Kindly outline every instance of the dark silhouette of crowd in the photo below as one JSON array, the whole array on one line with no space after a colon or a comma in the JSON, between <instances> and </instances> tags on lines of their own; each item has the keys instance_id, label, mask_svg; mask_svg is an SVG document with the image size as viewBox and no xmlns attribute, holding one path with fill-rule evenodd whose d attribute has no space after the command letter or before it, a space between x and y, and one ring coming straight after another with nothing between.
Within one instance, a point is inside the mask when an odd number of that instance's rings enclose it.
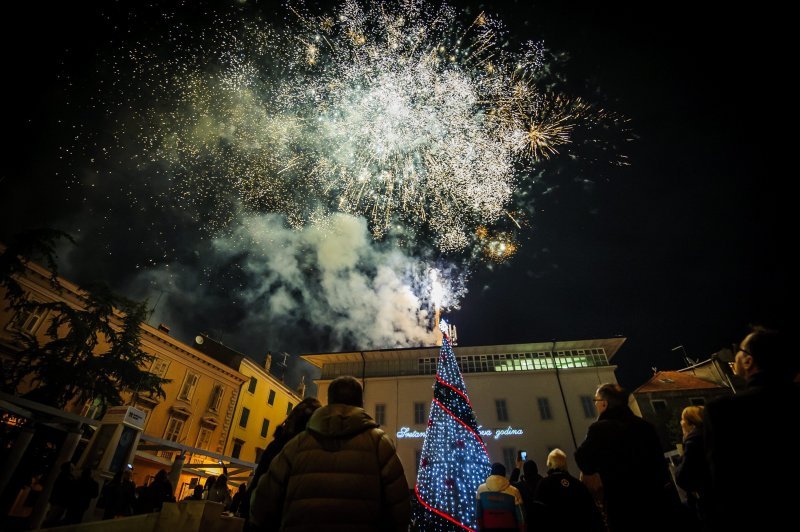
<instances>
[{"instance_id":1,"label":"dark silhouette of crowd","mask_svg":"<svg viewBox=\"0 0 800 532\"><path fill-rule=\"evenodd\" d=\"M547 475L541 476L535 461L519 459L509 481L504 464L493 463L490 475L474 494L479 530L555 531L578 530L590 532L782 530L793 521L792 506L800 497L793 473L797 473L794 430L800 425L800 389L796 381L798 366L779 332L755 326L734 350L733 370L746 380L746 388L738 394L717 398L704 406L690 406L681 411L682 457L672 477L655 427L633 413L630 394L615 383L599 384L594 395L597 417L573 455L580 477L569 474L567 454L554 448L547 457ZM245 518L245 531L346 531L409 530L411 494L394 445L363 408L363 389L354 377L339 377L330 383L326 407L312 397L299 402L275 431L273 440L264 451L249 485L242 483L231 498L226 470L218 477L209 477L202 488L198 482L188 500L206 500L221 503L234 515ZM105 519L160 510L164 502L174 501L172 484L162 469L147 487L135 489L126 468L103 488L100 503ZM76 480L69 463L63 464L52 491L46 524L79 523L98 491L98 484L86 468ZM788 471L779 472L773 467L776 459L787 464ZM685 505L681 504L676 485L686 493Z\"/></svg>"}]
</instances>

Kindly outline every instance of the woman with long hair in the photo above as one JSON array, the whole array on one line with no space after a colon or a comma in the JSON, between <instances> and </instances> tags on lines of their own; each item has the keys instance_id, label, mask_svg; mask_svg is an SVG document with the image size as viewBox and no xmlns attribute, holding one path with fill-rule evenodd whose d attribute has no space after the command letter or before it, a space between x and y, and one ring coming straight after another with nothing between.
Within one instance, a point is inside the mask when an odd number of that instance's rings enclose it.
<instances>
[{"instance_id":1,"label":"woman with long hair","mask_svg":"<svg viewBox=\"0 0 800 532\"><path fill-rule=\"evenodd\" d=\"M321 403L315 398L306 398L296 405L281 424L275 430L273 439L262 454L252 479L247 488L247 494L241 504L240 511L241 516L249 520L250 500L252 493L255 489L261 476L267 472L273 459L280 453L286 443L305 429L308 422L314 412L321 407Z\"/></svg>"}]
</instances>

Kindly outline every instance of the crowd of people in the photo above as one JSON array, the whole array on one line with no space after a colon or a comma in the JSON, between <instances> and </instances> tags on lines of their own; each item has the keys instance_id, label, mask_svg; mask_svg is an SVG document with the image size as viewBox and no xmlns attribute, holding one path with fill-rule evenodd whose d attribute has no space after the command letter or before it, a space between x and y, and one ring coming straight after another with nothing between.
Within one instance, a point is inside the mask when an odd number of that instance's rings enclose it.
<instances>
[{"instance_id":1,"label":"crowd of people","mask_svg":"<svg viewBox=\"0 0 800 532\"><path fill-rule=\"evenodd\" d=\"M797 484L777 481L796 472L792 435L800 416L800 389L796 383L797 367L779 332L755 327L734 350L733 370L747 380L745 391L711 401L707 406L689 406L682 411L683 455L672 477L654 426L634 414L629 406L630 394L616 383L599 384L594 399L598 416L573 456L581 478L569 474L567 453L555 448L548 454L546 475L540 475L534 460L519 460L509 480L503 463L492 464L490 477L478 488L475 498L479 530L580 530L589 532L774 530L791 521L791 504L799 498ZM394 445L363 408L363 390L358 380L350 376L334 379L328 389L328 404L323 407L314 397L303 400L289 414L262 455L249 486L242 483L231 497L225 470L218 478L210 477L188 498L222 503L228 511L245 519L245 531L338 531L409 530L411 493ZM159 510L164 502L173 500L173 487L162 469L147 487L134 488L129 470L122 470L103 489L99 499L106 518ZM78 523L99 489L87 468L76 480L68 463L64 465L52 493L49 523ZM774 458L786 459L787 470L777 471ZM681 503L675 484L686 492L686 503Z\"/></svg>"}]
</instances>

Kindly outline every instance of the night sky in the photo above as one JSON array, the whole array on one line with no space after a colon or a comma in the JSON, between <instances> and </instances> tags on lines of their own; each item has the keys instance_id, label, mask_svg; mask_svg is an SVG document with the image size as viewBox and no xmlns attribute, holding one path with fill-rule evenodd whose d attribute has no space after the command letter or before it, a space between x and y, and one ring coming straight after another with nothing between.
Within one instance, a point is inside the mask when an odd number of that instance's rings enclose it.
<instances>
[{"instance_id":1,"label":"night sky","mask_svg":"<svg viewBox=\"0 0 800 532\"><path fill-rule=\"evenodd\" d=\"M562 2L457 3L474 16L483 8L507 23L510 43L542 39L549 50L560 53L561 88L630 120L614 148L628 159L628 166L563 158L542 164L542 178L528 189L526 228L518 233L520 251L504 264L448 258L454 264L469 262L471 273L459 310L447 313L458 328L460 345L477 345L626 336L628 340L615 359L621 384L634 388L648 378L652 370L683 367L681 344L690 358L701 359L741 338L749 322L761 321L781 326L790 298L786 255L791 152L778 127L791 106L783 83L785 36L777 15L735 12L683 2L664 4L657 14L635 1L577 9ZM358 342L363 325L339 332L334 311L301 314L294 323L266 315L264 296L278 293L281 277L269 277L272 287L258 294L259 270L242 268L248 250L216 247L198 227L208 221L149 198L160 196L159 183L122 156L131 139L113 136L120 120L119 89L109 81L126 77L110 68L109 54L137 40L155 40L177 19L188 26L207 24L211 9L273 18L282 8L266 3L205 2L202 8L176 8L185 15L166 23L153 5L136 9L137 2L79 2L46 7L20 2L5 19L16 31L4 31L7 119L6 163L0 173L0 239L28 227L50 225L77 236L80 247L62 253L62 275L79 283L101 278L123 293L159 304L150 322L168 322L174 335L187 342L201 330L259 359L268 351L297 353L379 347L385 336ZM117 104L113 113L100 96L107 85ZM293 285L287 289L296 298L303 286ZM169 263L169 284L163 274Z\"/></svg>"}]
</instances>

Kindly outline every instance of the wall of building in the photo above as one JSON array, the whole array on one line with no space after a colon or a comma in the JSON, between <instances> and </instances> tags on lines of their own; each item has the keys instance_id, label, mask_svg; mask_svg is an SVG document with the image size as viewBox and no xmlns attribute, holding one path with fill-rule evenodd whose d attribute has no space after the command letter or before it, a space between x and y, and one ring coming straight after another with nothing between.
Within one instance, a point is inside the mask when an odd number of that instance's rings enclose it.
<instances>
[{"instance_id":1,"label":"wall of building","mask_svg":"<svg viewBox=\"0 0 800 532\"><path fill-rule=\"evenodd\" d=\"M236 407L231 435L225 453L246 461L257 462L260 455L272 439L276 427L284 421L289 411L302 400L299 396L255 362L246 358L241 362L240 371L247 378L243 385L240 400ZM242 418L245 407L249 411L246 424L242 427ZM250 391L250 380L256 379L254 391ZM271 391L275 394L271 405L269 401ZM262 431L266 419L268 425L266 432ZM234 446L238 452L234 454Z\"/></svg>"},{"instance_id":2,"label":"wall of building","mask_svg":"<svg viewBox=\"0 0 800 532\"><path fill-rule=\"evenodd\" d=\"M162 386L166 397L157 397L135 393L122 394L123 403L133 405L147 413L144 434L219 453L223 452L228 441L241 385L247 379L244 375L170 336L167 332L143 323L141 330L141 349L156 358L146 369L172 380ZM18 278L27 295L41 301L63 301L79 309L80 287L66 280L59 279L63 290L59 293L52 289L48 271L35 264L29 262L25 275ZM169 470L176 453L171 451L140 451L134 461L133 480L139 485L143 484L161 468ZM14 341L15 315L3 304L0 308L0 356L12 356L19 347ZM66 411L97 419L102 415L101 405L91 402L67 405ZM42 341L47 341L45 333L53 315L44 314L29 331ZM209 458L188 455L185 463L217 463ZM188 393L181 393L190 374L194 383ZM109 345L101 338L96 352L107 350ZM190 475L184 475L176 489L181 492L182 484L190 482Z\"/></svg>"},{"instance_id":3,"label":"wall of building","mask_svg":"<svg viewBox=\"0 0 800 532\"><path fill-rule=\"evenodd\" d=\"M482 373L472 373L464 376L468 394L478 421L483 430L491 430L493 436L483 436L492 461L506 462L509 455L513 457L520 450L527 450L528 458L536 461L541 471L545 470L546 456L553 447L560 447L571 457L575 450L572 431L578 444L582 441L590 424L596 419L596 415L586 416L581 399L582 395L592 398L598 384L604 382L616 382L614 366L566 369L560 370L561 388L554 370ZM385 422L381 427L395 443L410 486L416 482L417 457L422 448L423 438L399 438L397 432L404 428L424 434L433 394L434 375L418 376L368 378L365 383L364 406L368 413L375 417L377 403L385 405ZM553 419L541 420L538 398L547 398ZM425 404L424 423L414 424L414 404L418 402ZM497 416L496 400L506 400L507 421L500 421ZM325 403L330 380L317 381L320 400ZM501 435L495 439L495 431L510 428L523 431L521 435ZM576 475L578 470L572 462L569 469ZM567 412L574 428L571 432Z\"/></svg>"}]
</instances>

